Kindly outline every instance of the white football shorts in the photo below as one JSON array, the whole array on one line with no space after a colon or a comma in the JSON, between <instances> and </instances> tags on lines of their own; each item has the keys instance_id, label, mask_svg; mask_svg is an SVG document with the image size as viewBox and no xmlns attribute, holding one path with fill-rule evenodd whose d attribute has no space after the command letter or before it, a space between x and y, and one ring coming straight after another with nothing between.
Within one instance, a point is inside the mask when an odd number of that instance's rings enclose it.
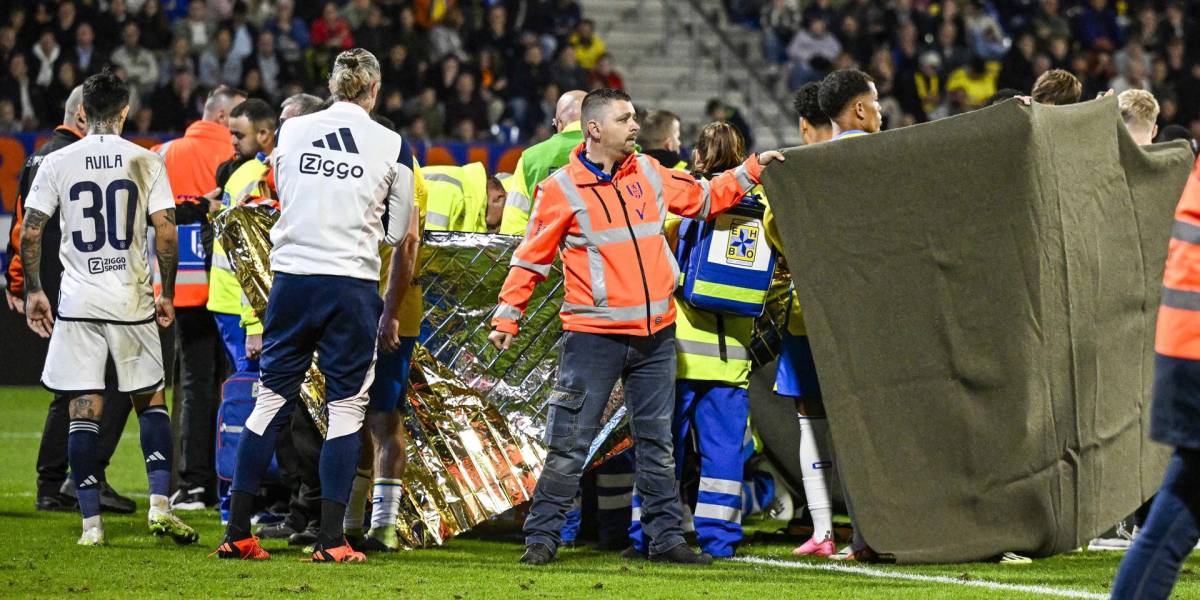
<instances>
[{"instance_id":1,"label":"white football shorts","mask_svg":"<svg viewBox=\"0 0 1200 600\"><path fill-rule=\"evenodd\" d=\"M51 391L64 394L99 393L105 389L105 373L106 361L111 354L115 366L119 391L129 393L148 393L163 388L164 374L160 337L157 324L153 321L138 323L112 323L61 319L55 322L42 375L42 384Z\"/></svg>"}]
</instances>

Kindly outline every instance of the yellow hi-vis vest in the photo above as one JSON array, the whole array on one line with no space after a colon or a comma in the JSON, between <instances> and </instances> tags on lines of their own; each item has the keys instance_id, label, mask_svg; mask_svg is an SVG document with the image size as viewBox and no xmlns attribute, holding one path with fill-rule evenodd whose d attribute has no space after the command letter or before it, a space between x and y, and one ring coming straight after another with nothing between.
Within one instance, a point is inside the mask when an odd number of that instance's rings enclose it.
<instances>
[{"instance_id":1,"label":"yellow hi-vis vest","mask_svg":"<svg viewBox=\"0 0 1200 600\"><path fill-rule=\"evenodd\" d=\"M427 231L487 232L485 217L487 205L486 185L487 175L484 165L477 162L461 166L432 166L423 168L423 175L428 192L427 212L424 224Z\"/></svg>"},{"instance_id":2,"label":"yellow hi-vis vest","mask_svg":"<svg viewBox=\"0 0 1200 600\"><path fill-rule=\"evenodd\" d=\"M220 239L214 236L213 245L212 267L209 277L209 292L206 307L210 312L235 315L242 314L242 288L234 273L233 268L221 244ZM265 157L261 153L256 157L247 161L240 166L231 174L224 187L221 198L225 210L237 205L249 194L254 193L268 167L264 161Z\"/></svg>"},{"instance_id":3,"label":"yellow hi-vis vest","mask_svg":"<svg viewBox=\"0 0 1200 600\"><path fill-rule=\"evenodd\" d=\"M398 334L403 337L417 337L420 333L420 328L423 317L423 293L420 286L414 284L409 288L399 304L396 315L399 322ZM422 232L427 215L428 197L428 189L424 174L427 168L423 168L414 160L413 166L414 176L414 198L422 225ZM389 269L393 248L386 244L380 244L380 253L382 262L379 285L380 294L383 295L387 287L390 273ZM414 279L418 273L414 273Z\"/></svg>"}]
</instances>

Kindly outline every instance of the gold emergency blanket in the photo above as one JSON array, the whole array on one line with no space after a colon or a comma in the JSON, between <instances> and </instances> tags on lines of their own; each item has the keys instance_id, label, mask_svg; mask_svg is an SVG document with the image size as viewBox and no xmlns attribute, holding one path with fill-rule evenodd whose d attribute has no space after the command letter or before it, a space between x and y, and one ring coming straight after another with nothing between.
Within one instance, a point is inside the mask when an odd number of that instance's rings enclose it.
<instances>
[{"instance_id":1,"label":"gold emergency blanket","mask_svg":"<svg viewBox=\"0 0 1200 600\"><path fill-rule=\"evenodd\" d=\"M404 421L410 440L399 524L402 542L411 548L435 545L530 500L545 457L544 434L545 401L556 378L560 329L558 314L563 287L561 267L557 262L546 280L539 285L527 309L521 334L507 351L500 353L487 342L491 315L519 237L468 233L437 232L424 235L417 278L424 292L425 310L421 340L414 355ZM269 230L276 217L265 207L240 206L223 212L214 222L244 291L259 315L264 313L271 280ZM772 361L778 350L778 323L783 323L788 279L781 274L752 349L756 365ZM592 456L596 463L629 445L622 421L625 412L619 384L605 410L604 428L592 445ZM322 380L314 362L302 398L317 423L324 427Z\"/></svg>"}]
</instances>

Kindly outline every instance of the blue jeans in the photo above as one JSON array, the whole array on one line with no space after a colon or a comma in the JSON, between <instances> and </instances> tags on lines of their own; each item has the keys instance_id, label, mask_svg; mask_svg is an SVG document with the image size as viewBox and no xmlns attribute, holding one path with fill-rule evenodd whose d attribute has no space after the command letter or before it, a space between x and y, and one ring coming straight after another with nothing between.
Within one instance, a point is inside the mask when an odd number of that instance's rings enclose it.
<instances>
[{"instance_id":1,"label":"blue jeans","mask_svg":"<svg viewBox=\"0 0 1200 600\"><path fill-rule=\"evenodd\" d=\"M1200 538L1198 519L1200 512L1200 451L1182 448L1177 448L1169 463L1163 483L1151 507L1147 521L1124 558L1112 586L1113 600L1138 599L1165 599L1169 597L1185 560Z\"/></svg>"},{"instance_id":2,"label":"blue jeans","mask_svg":"<svg viewBox=\"0 0 1200 600\"><path fill-rule=\"evenodd\" d=\"M635 482L643 498L642 523L649 538L651 554L663 553L684 542L673 455L672 426L676 364L673 325L651 336L605 335L566 331L562 338L557 382L549 398L546 431L547 456L524 527L527 544L542 543L555 552L560 544L560 531L576 494L593 439L600 431L602 414L617 380L622 381L637 457Z\"/></svg>"}]
</instances>

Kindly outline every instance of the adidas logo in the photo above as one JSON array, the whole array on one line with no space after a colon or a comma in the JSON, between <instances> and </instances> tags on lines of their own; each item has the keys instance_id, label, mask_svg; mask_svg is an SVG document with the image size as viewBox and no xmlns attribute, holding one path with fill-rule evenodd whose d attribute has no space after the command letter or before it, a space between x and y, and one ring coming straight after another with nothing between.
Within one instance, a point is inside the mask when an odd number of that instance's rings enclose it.
<instances>
[{"instance_id":1,"label":"adidas logo","mask_svg":"<svg viewBox=\"0 0 1200 600\"><path fill-rule=\"evenodd\" d=\"M157 451L154 451L151 455L147 456L145 462L148 463L155 460L164 461L166 460L164 455Z\"/></svg>"},{"instance_id":2,"label":"adidas logo","mask_svg":"<svg viewBox=\"0 0 1200 600\"><path fill-rule=\"evenodd\" d=\"M323 137L312 142L312 146L319 148L325 148L337 151L345 151L351 153L359 153L354 139L349 128L342 127L336 133L330 133Z\"/></svg>"},{"instance_id":3,"label":"adidas logo","mask_svg":"<svg viewBox=\"0 0 1200 600\"><path fill-rule=\"evenodd\" d=\"M88 476L78 487L86 487L96 485L99 481L93 476Z\"/></svg>"}]
</instances>

